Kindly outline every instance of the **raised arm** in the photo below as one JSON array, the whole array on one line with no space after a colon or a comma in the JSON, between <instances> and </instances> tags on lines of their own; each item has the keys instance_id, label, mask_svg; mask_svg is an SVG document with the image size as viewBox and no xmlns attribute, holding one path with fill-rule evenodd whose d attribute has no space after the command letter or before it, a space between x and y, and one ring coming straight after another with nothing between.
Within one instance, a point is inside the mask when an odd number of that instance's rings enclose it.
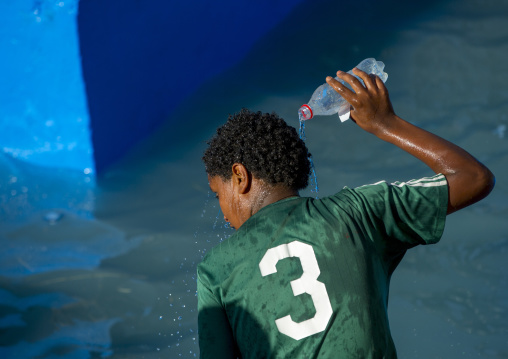
<instances>
[{"instance_id":1,"label":"raised arm","mask_svg":"<svg viewBox=\"0 0 508 359\"><path fill-rule=\"evenodd\" d=\"M363 129L375 135L379 138L395 145L412 155L426 164L436 173L441 173L446 176L449 188L448 214L452 213L476 202L487 196L494 187L495 179L491 171L463 149L444 139L409 123L395 114L385 85L377 76L369 75L362 71L355 68L352 72L362 79L365 86L353 76L341 71L337 72L337 76L351 85L354 92L332 77L327 77L326 81L352 105L351 118Z\"/></svg>"}]
</instances>

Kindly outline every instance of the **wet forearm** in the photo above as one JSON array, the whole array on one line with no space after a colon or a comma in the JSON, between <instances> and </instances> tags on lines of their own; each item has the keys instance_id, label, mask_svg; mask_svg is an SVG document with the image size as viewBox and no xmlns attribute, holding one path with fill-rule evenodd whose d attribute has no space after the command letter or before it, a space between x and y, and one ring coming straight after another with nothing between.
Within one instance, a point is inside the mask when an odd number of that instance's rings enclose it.
<instances>
[{"instance_id":1,"label":"wet forearm","mask_svg":"<svg viewBox=\"0 0 508 359\"><path fill-rule=\"evenodd\" d=\"M412 155L426 164L436 173L441 173L446 176L449 186L449 205L448 212L450 213L469 205L483 198L492 190L494 183L494 176L486 167L462 148L438 136L409 123L395 115L391 115L383 124L372 131L377 137L395 145Z\"/></svg>"}]
</instances>

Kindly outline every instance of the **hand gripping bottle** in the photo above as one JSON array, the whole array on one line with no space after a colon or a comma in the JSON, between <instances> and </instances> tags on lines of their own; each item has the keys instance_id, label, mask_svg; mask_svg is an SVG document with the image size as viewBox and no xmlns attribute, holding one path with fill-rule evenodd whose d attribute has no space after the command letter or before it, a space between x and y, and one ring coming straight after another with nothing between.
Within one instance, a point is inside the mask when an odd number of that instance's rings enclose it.
<instances>
[{"instance_id":1,"label":"hand gripping bottle","mask_svg":"<svg viewBox=\"0 0 508 359\"><path fill-rule=\"evenodd\" d=\"M300 121L312 119L316 115L331 115L335 113L338 113L340 120L343 122L349 119L350 104L326 82L316 89L308 103L303 105L298 111ZM375 74L385 83L389 75L383 71L385 66L383 62L377 61L373 58L367 58L358 64L357 68L369 74ZM351 74L360 80L363 85L363 82L359 77L353 74L352 70L347 73ZM344 82L336 77L337 80L344 84ZM349 88L350 86L346 83Z\"/></svg>"}]
</instances>

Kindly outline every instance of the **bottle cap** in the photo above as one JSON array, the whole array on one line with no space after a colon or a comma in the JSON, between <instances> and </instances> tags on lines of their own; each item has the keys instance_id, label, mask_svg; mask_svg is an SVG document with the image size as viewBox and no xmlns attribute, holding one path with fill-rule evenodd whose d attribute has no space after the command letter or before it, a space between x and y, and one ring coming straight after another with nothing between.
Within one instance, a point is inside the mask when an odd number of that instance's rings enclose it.
<instances>
[{"instance_id":1,"label":"bottle cap","mask_svg":"<svg viewBox=\"0 0 508 359\"><path fill-rule=\"evenodd\" d=\"M313 112L311 108L311 107L306 104L305 104L303 105L302 105L298 112L299 114L299 119L302 120L308 120L312 118L313 116Z\"/></svg>"}]
</instances>

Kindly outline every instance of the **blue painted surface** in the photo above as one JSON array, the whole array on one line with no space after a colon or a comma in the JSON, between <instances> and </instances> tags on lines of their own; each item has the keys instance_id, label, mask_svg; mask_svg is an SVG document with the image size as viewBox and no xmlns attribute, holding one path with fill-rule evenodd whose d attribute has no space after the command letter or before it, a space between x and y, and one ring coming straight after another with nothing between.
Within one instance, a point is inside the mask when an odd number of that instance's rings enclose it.
<instances>
[{"instance_id":1,"label":"blue painted surface","mask_svg":"<svg viewBox=\"0 0 508 359\"><path fill-rule=\"evenodd\" d=\"M246 55L253 43L287 15L300 0L264 1L241 3L233 1L215 3L204 1L198 3L157 1L113 1L83 0L78 4L78 0L24 0L0 3L0 20L2 24L0 35L0 72L2 79L0 86L0 142L3 153L17 159L41 166L65 168L93 173L95 168L103 169L122 157L134 144L157 129L158 125L168 120L174 108L206 80L235 64ZM90 112L89 116L80 61L82 59ZM80 39L77 31L79 18Z\"/></svg>"},{"instance_id":2,"label":"blue painted surface","mask_svg":"<svg viewBox=\"0 0 508 359\"><path fill-rule=\"evenodd\" d=\"M22 0L20 1L1 1L0 6L0 22L2 23L0 35L0 78L0 144L3 154L23 161L41 166L66 168L82 171L90 175L94 169L92 149L89 128L89 119L82 77L76 24L77 0L57 1L44 1Z\"/></svg>"},{"instance_id":3,"label":"blue painted surface","mask_svg":"<svg viewBox=\"0 0 508 359\"><path fill-rule=\"evenodd\" d=\"M219 2L203 1L193 2L154 0L148 1L118 1L80 0L78 17L81 51L93 133L92 134L96 165L99 171L119 159L137 142L157 129L160 124L167 121L186 121L182 118L176 119L171 118L174 108L204 82L235 64L245 56L253 44L285 17L300 0L258 1L253 2L223 1Z\"/></svg>"}]
</instances>

